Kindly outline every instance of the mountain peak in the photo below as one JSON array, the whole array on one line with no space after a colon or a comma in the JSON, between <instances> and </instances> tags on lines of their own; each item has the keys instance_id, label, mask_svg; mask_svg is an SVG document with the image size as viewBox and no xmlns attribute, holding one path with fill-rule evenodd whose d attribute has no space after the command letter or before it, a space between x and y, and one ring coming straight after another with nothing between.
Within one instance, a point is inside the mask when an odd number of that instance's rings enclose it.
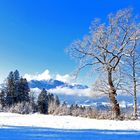
<instances>
[{"instance_id":1,"label":"mountain peak","mask_svg":"<svg viewBox=\"0 0 140 140\"><path fill-rule=\"evenodd\" d=\"M84 89L88 88L88 86L80 84L71 84L60 81L58 80L50 79L48 80L39 80L41 81L37 80L33 80L29 81L29 84L30 88L35 88L44 89L42 88L48 89L46 90L53 89L59 87L67 87L71 89L75 89L73 88L78 89Z\"/></svg>"}]
</instances>

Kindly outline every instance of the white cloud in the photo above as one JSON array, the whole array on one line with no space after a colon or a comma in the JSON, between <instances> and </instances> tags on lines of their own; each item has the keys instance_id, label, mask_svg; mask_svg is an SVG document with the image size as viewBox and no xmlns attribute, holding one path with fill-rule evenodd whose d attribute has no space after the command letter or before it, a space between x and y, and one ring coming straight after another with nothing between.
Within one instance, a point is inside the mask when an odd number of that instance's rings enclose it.
<instances>
[{"instance_id":1,"label":"white cloud","mask_svg":"<svg viewBox=\"0 0 140 140\"><path fill-rule=\"evenodd\" d=\"M51 79L51 76L49 70L46 69L43 73L39 74L29 75L31 74L25 74L24 77L25 78L29 81L34 80L47 80Z\"/></svg>"},{"instance_id":2,"label":"white cloud","mask_svg":"<svg viewBox=\"0 0 140 140\"><path fill-rule=\"evenodd\" d=\"M68 74L64 75L57 74L55 79L63 82L70 83L73 79L73 77Z\"/></svg>"},{"instance_id":3,"label":"white cloud","mask_svg":"<svg viewBox=\"0 0 140 140\"><path fill-rule=\"evenodd\" d=\"M72 89L67 87L57 87L54 89L50 89L49 92L57 94L65 94L72 95L85 96L91 96L91 89L90 88L84 89L75 89L77 88Z\"/></svg>"},{"instance_id":4,"label":"white cloud","mask_svg":"<svg viewBox=\"0 0 140 140\"><path fill-rule=\"evenodd\" d=\"M53 79L68 83L71 83L72 82L74 78L68 74L63 75L59 74L57 74L53 76L51 75L49 70L47 68L43 73L37 74L25 74L24 77L25 78L29 81L34 80L40 80L38 81L43 80L48 80L52 78Z\"/></svg>"},{"instance_id":5,"label":"white cloud","mask_svg":"<svg viewBox=\"0 0 140 140\"><path fill-rule=\"evenodd\" d=\"M68 87L64 87L58 86L60 87L57 87L53 89L48 90L48 92L53 93L58 95L62 94L67 95L73 95L82 96L86 96L94 98L96 97L107 96L102 93L97 92L93 92L91 88L81 89L74 88L72 89ZM36 93L37 97L41 91L41 89L37 88L31 88L31 92Z\"/></svg>"}]
</instances>

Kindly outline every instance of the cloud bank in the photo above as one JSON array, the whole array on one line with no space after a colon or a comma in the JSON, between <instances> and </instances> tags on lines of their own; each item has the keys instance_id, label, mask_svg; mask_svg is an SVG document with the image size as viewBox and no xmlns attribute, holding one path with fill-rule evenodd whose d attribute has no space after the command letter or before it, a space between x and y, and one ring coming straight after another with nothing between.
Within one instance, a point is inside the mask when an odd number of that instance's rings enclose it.
<instances>
[{"instance_id":1,"label":"cloud bank","mask_svg":"<svg viewBox=\"0 0 140 140\"><path fill-rule=\"evenodd\" d=\"M39 74L25 74L24 77L25 78L29 81L34 80L40 80L38 81L45 80L53 79L68 83L72 82L73 78L73 77L68 74L63 75L59 74L57 74L54 76L51 75L49 70L47 68L45 71Z\"/></svg>"},{"instance_id":2,"label":"cloud bank","mask_svg":"<svg viewBox=\"0 0 140 140\"><path fill-rule=\"evenodd\" d=\"M82 89L75 89L77 88L73 89L66 87L57 87L54 89L50 89L49 92L57 94L63 94L72 95L85 96L90 96L91 91L90 88Z\"/></svg>"},{"instance_id":3,"label":"cloud bank","mask_svg":"<svg viewBox=\"0 0 140 140\"><path fill-rule=\"evenodd\" d=\"M48 92L53 93L59 95L61 94L70 95L85 96L91 96L91 89L90 88L84 89L71 89L67 87L56 87L56 88L48 90ZM41 89L37 88L33 88L30 90L34 93L35 93L39 94L41 91Z\"/></svg>"}]
</instances>

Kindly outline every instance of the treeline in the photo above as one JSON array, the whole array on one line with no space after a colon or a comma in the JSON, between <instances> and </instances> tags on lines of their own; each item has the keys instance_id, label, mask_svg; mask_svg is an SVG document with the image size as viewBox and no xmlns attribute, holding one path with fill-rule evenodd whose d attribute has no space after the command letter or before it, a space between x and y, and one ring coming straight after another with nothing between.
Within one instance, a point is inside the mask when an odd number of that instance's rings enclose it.
<instances>
[{"instance_id":1,"label":"treeline","mask_svg":"<svg viewBox=\"0 0 140 140\"><path fill-rule=\"evenodd\" d=\"M27 81L26 78L21 77L18 70L15 71L11 71L5 81L5 82L2 87L0 93L0 110L3 111L8 111L16 113L20 113L24 114L38 112L45 114L52 113L54 108L58 107L60 104L60 102L58 96L54 96L53 94L49 93L44 89L41 92L38 97L39 98L35 98L37 97L34 92L34 97L32 93L33 92L31 92Z\"/></svg>"},{"instance_id":2,"label":"treeline","mask_svg":"<svg viewBox=\"0 0 140 140\"><path fill-rule=\"evenodd\" d=\"M53 93L49 93L44 89L43 88L41 92L37 97L36 93L32 93L30 90L27 80L25 78L21 77L17 69L15 72L11 71L5 81L2 88L1 87L0 98L0 110L4 112L11 112L15 113L26 114L38 112L42 114L64 115L68 115L85 117L89 117L94 118L97 116L95 112L98 112L93 109L94 108L81 106L77 105L67 105L66 102L61 103L57 95L51 94Z\"/></svg>"},{"instance_id":3,"label":"treeline","mask_svg":"<svg viewBox=\"0 0 140 140\"><path fill-rule=\"evenodd\" d=\"M38 96L37 97L37 93L33 93L30 89L28 83L26 79L20 76L18 70L17 70L13 72L11 71L5 81L0 91L0 111L3 112L9 112L23 114L30 114L38 112L39 113L44 114L63 115L67 115L85 117L100 119L114 119L112 116L112 111L106 108L106 110L100 110L94 107L78 105L78 104L72 105L67 105L66 101L61 103L58 96L48 92L44 89L40 92ZM123 119L133 119L133 118L132 114L126 114L126 112L122 118Z\"/></svg>"}]
</instances>

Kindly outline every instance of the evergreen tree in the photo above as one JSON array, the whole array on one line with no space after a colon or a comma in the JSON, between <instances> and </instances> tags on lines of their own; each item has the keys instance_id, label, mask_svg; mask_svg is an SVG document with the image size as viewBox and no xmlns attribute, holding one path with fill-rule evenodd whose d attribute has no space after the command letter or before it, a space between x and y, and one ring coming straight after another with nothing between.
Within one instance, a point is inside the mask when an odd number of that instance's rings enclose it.
<instances>
[{"instance_id":1,"label":"evergreen tree","mask_svg":"<svg viewBox=\"0 0 140 140\"><path fill-rule=\"evenodd\" d=\"M48 104L54 103L54 95L50 93L48 93Z\"/></svg>"},{"instance_id":2,"label":"evergreen tree","mask_svg":"<svg viewBox=\"0 0 140 140\"><path fill-rule=\"evenodd\" d=\"M14 87L15 85L14 92L14 103L17 103L18 101L18 97L19 91L18 93L19 87L20 75L18 70L15 70L14 74L13 72L14 80Z\"/></svg>"},{"instance_id":3,"label":"evergreen tree","mask_svg":"<svg viewBox=\"0 0 140 140\"><path fill-rule=\"evenodd\" d=\"M20 78L19 82L18 83L18 89L17 102L23 102L24 101L29 102L30 99L29 94L30 89L29 88L27 80L24 78Z\"/></svg>"},{"instance_id":4,"label":"evergreen tree","mask_svg":"<svg viewBox=\"0 0 140 140\"><path fill-rule=\"evenodd\" d=\"M54 100L55 104L55 105L59 106L60 105L60 101L58 96L56 95Z\"/></svg>"},{"instance_id":5,"label":"evergreen tree","mask_svg":"<svg viewBox=\"0 0 140 140\"><path fill-rule=\"evenodd\" d=\"M10 105L14 103L14 94L15 88L14 75L12 71L11 71L8 76L7 79L5 93L6 91L6 102L9 106Z\"/></svg>"},{"instance_id":6,"label":"evergreen tree","mask_svg":"<svg viewBox=\"0 0 140 140\"><path fill-rule=\"evenodd\" d=\"M2 90L0 93L0 104L2 108L5 106L5 92Z\"/></svg>"},{"instance_id":7,"label":"evergreen tree","mask_svg":"<svg viewBox=\"0 0 140 140\"><path fill-rule=\"evenodd\" d=\"M13 72L14 80L15 81L19 81L20 79L20 75L18 70L15 70L14 74Z\"/></svg>"},{"instance_id":8,"label":"evergreen tree","mask_svg":"<svg viewBox=\"0 0 140 140\"><path fill-rule=\"evenodd\" d=\"M29 93L30 100L30 104L34 113L35 112L37 111L37 104L35 100L36 98L36 93L32 92Z\"/></svg>"},{"instance_id":9,"label":"evergreen tree","mask_svg":"<svg viewBox=\"0 0 140 140\"><path fill-rule=\"evenodd\" d=\"M48 94L46 90L44 89L43 89L40 94L38 98L38 102L37 100L38 106L38 111L43 114L48 114L48 103L49 99L48 98Z\"/></svg>"},{"instance_id":10,"label":"evergreen tree","mask_svg":"<svg viewBox=\"0 0 140 140\"><path fill-rule=\"evenodd\" d=\"M20 75L17 69L15 72L13 72L11 71L8 76L7 79L5 91L6 95L6 104L8 105L12 105L16 103L25 101L29 101L29 91L30 91L27 80L23 78L20 78Z\"/></svg>"}]
</instances>

